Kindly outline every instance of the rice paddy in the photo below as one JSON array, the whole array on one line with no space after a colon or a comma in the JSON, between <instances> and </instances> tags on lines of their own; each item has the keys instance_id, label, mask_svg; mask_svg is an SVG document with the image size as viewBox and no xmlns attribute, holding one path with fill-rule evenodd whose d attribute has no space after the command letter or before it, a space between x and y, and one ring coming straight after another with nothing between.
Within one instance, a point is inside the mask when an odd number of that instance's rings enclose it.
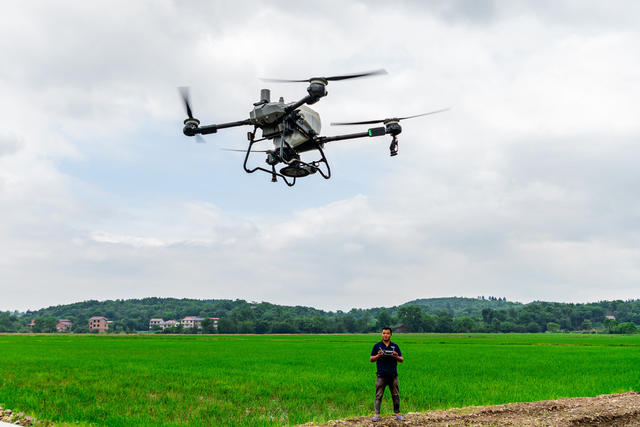
<instances>
[{"instance_id":1,"label":"rice paddy","mask_svg":"<svg viewBox=\"0 0 640 427\"><path fill-rule=\"evenodd\" d=\"M285 425L372 414L376 365L369 362L371 347L380 339L378 334L364 335L170 336L152 335L0 335L0 405L54 422L87 425L127 426L132 425ZM640 389L640 336L560 334L394 334L392 339L401 347L406 362L399 367L402 412L594 395ZM383 399L383 413L391 413L390 395Z\"/></svg>"}]
</instances>

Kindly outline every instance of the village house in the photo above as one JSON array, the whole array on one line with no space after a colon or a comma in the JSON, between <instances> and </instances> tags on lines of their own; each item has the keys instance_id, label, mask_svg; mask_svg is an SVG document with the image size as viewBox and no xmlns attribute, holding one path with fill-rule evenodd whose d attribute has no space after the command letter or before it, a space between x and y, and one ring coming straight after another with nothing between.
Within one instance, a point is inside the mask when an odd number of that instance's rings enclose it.
<instances>
[{"instance_id":1,"label":"village house","mask_svg":"<svg viewBox=\"0 0 640 427\"><path fill-rule=\"evenodd\" d=\"M176 326L181 323L175 320L168 320L163 323L163 330L167 328L176 327Z\"/></svg>"},{"instance_id":2,"label":"village house","mask_svg":"<svg viewBox=\"0 0 640 427\"><path fill-rule=\"evenodd\" d=\"M109 323L105 317L98 316L94 316L89 319L89 330L94 331L96 330L101 333L108 331Z\"/></svg>"},{"instance_id":3,"label":"village house","mask_svg":"<svg viewBox=\"0 0 640 427\"><path fill-rule=\"evenodd\" d=\"M71 320L67 319L59 319L55 329L59 332L66 332L71 330L72 328L72 324Z\"/></svg>"},{"instance_id":4,"label":"village house","mask_svg":"<svg viewBox=\"0 0 640 427\"><path fill-rule=\"evenodd\" d=\"M151 318L149 324L149 328L150 330L154 328L155 327L159 328L164 329L165 325L165 323L163 319L161 318Z\"/></svg>"},{"instance_id":5,"label":"village house","mask_svg":"<svg viewBox=\"0 0 640 427\"><path fill-rule=\"evenodd\" d=\"M183 326L185 329L190 328L198 328L198 330L201 326L201 323L204 318L193 316L188 316L184 318L183 318L181 322Z\"/></svg>"},{"instance_id":6,"label":"village house","mask_svg":"<svg viewBox=\"0 0 640 427\"><path fill-rule=\"evenodd\" d=\"M209 320L210 318L213 322L213 325L216 330L217 330L219 318L217 317L209 317Z\"/></svg>"}]
</instances>

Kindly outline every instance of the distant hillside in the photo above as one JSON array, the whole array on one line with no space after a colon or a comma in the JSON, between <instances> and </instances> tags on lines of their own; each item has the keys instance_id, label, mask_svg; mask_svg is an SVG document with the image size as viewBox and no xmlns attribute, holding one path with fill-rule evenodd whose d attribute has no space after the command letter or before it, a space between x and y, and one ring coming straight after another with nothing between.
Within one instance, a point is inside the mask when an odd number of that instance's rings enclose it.
<instances>
[{"instance_id":1,"label":"distant hillside","mask_svg":"<svg viewBox=\"0 0 640 427\"><path fill-rule=\"evenodd\" d=\"M333 333L378 332L382 326L402 326L406 332L489 332L604 331L611 333L635 333L640 322L640 300L614 301L581 304L542 302L523 304L496 297L465 298L459 297L417 299L398 306L330 312L310 307L277 305L266 302L248 302L244 300L206 300L151 297L140 299L98 301L93 300L50 307L24 313L12 312L0 312L0 332L55 332L58 319L71 319L73 332L88 332L88 319L93 316L104 316L110 321L109 332L148 331L150 318L158 318L180 320L187 316L212 317L220 318L216 332L225 333ZM179 327L164 332L179 333L195 333L199 331L182 331Z\"/></svg>"},{"instance_id":2,"label":"distant hillside","mask_svg":"<svg viewBox=\"0 0 640 427\"><path fill-rule=\"evenodd\" d=\"M483 309L488 308L499 310L512 308L519 309L524 306L523 303L506 301L506 298L487 297L487 299L479 298L448 297L440 298L417 299L401 305L400 307L413 305L420 306L426 313L437 313L442 311L446 311L455 317L459 317L463 316L474 317L480 316Z\"/></svg>"},{"instance_id":3,"label":"distant hillside","mask_svg":"<svg viewBox=\"0 0 640 427\"><path fill-rule=\"evenodd\" d=\"M83 320L93 316L103 316L116 322L125 319L141 319L148 325L148 319L156 317L167 319L181 319L187 316L216 317L226 317L229 313L248 310L258 316L269 318L279 318L285 312L304 317L329 314L324 311L309 307L295 306L281 306L265 302L257 303L252 303L242 300L205 300L149 297L141 299L124 299L102 301L92 300L64 305L53 306L35 311L29 311L25 314L29 317L61 317L74 318Z\"/></svg>"}]
</instances>

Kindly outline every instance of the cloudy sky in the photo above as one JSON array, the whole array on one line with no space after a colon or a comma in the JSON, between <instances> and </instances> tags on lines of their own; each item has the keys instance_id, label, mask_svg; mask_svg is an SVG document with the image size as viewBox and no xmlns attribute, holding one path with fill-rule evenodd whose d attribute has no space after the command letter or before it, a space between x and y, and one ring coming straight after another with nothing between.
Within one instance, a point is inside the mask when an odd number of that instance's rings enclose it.
<instances>
[{"instance_id":1,"label":"cloudy sky","mask_svg":"<svg viewBox=\"0 0 640 427\"><path fill-rule=\"evenodd\" d=\"M24 310L85 300L147 297L232 298L311 306L331 310L395 305L415 298L492 295L523 302L537 300L581 302L638 297L640 278L640 173L636 163L640 156L640 3L633 1L352 1L176 2L169 1L15 2L3 4L0 26L0 310ZM452 106L449 112L403 122L399 157L389 158L387 137L333 143L325 147L334 175L329 181L311 175L292 188L270 182L269 176L242 172L242 154L219 149L246 147L246 127L207 136L205 145L181 135L184 113L176 87L190 85L195 114L205 123L244 120L263 87L272 89L272 98L298 99L306 94L306 84L262 83L258 77L301 78L372 70L385 67L389 75L329 83L329 95L312 107L322 115L325 136L346 131L328 123L410 115Z\"/></svg>"}]
</instances>

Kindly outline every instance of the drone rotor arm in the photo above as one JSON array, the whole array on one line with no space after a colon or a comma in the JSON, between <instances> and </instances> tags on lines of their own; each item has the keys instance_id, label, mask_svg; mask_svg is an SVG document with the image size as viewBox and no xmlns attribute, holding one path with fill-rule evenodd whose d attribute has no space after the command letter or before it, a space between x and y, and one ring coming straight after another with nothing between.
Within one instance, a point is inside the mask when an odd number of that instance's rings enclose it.
<instances>
[{"instance_id":1,"label":"drone rotor arm","mask_svg":"<svg viewBox=\"0 0 640 427\"><path fill-rule=\"evenodd\" d=\"M251 121L248 119L245 120L225 123L200 126L195 129L195 133L204 135L209 134L216 133L220 129L242 126L251 124Z\"/></svg>"},{"instance_id":2,"label":"drone rotor arm","mask_svg":"<svg viewBox=\"0 0 640 427\"><path fill-rule=\"evenodd\" d=\"M354 133L348 134L338 135L318 138L318 142L321 144L328 142L338 141L352 139L367 137L373 137L385 135L387 133L389 133L385 127L379 127L375 128L372 128L365 132Z\"/></svg>"}]
</instances>

